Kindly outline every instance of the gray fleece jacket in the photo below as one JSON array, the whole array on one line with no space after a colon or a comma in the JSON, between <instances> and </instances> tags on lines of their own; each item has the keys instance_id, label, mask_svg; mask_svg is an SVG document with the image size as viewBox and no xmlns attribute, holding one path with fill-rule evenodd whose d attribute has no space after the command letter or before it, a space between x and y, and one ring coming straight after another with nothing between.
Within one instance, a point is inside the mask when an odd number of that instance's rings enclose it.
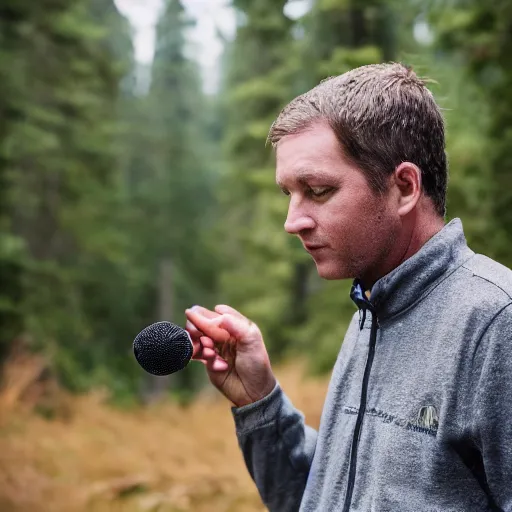
<instances>
[{"instance_id":1,"label":"gray fleece jacket","mask_svg":"<svg viewBox=\"0 0 512 512\"><path fill-rule=\"evenodd\" d=\"M489 258L476 254L467 246L460 220L455 218L423 246L421 250L375 284L368 301L358 281L354 282L351 295L360 310L352 319L332 374L318 432L304 424L304 416L292 406L279 385L265 398L253 404L233 409L238 439L249 471L266 506L273 512L323 512L336 511L385 512L453 512L512 511L512 272Z\"/></svg>"}]
</instances>

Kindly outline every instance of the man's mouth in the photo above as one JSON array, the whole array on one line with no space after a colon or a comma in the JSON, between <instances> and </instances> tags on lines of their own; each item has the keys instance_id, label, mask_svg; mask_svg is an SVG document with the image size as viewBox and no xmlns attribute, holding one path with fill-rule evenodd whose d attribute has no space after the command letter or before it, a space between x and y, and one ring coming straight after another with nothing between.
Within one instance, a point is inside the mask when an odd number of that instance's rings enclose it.
<instances>
[{"instance_id":1,"label":"man's mouth","mask_svg":"<svg viewBox=\"0 0 512 512\"><path fill-rule=\"evenodd\" d=\"M311 252L316 251L325 247L325 245L315 244L304 244L305 249L309 252Z\"/></svg>"}]
</instances>

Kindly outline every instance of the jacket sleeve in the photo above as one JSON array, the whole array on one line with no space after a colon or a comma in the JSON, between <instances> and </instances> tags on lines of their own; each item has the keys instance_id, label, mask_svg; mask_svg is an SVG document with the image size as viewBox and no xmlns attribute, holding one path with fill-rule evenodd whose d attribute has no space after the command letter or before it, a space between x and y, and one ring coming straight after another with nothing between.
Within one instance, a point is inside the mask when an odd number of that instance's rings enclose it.
<instances>
[{"instance_id":1,"label":"jacket sleeve","mask_svg":"<svg viewBox=\"0 0 512 512\"><path fill-rule=\"evenodd\" d=\"M481 454L483 466L484 479L481 483L487 489L493 509L512 512L512 306L510 303L498 312L482 336L479 346L474 355L471 391L467 411L467 418L473 438Z\"/></svg>"},{"instance_id":2,"label":"jacket sleeve","mask_svg":"<svg viewBox=\"0 0 512 512\"><path fill-rule=\"evenodd\" d=\"M317 431L305 425L303 414L294 408L278 383L272 392L266 397L259 401L240 408L232 408L239 443L247 467L264 503L271 512L298 512L306 484L316 445Z\"/></svg>"}]
</instances>

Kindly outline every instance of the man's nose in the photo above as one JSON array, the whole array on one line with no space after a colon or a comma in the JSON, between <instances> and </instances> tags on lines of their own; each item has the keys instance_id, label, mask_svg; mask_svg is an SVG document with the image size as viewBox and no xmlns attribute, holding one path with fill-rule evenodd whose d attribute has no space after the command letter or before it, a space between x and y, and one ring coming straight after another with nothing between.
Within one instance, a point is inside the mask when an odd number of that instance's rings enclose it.
<instances>
[{"instance_id":1,"label":"man's nose","mask_svg":"<svg viewBox=\"0 0 512 512\"><path fill-rule=\"evenodd\" d=\"M304 210L299 207L294 205L290 201L290 205L288 209L288 214L284 226L285 230L290 234L297 235L302 231L314 228L315 223L311 216L307 214Z\"/></svg>"}]
</instances>

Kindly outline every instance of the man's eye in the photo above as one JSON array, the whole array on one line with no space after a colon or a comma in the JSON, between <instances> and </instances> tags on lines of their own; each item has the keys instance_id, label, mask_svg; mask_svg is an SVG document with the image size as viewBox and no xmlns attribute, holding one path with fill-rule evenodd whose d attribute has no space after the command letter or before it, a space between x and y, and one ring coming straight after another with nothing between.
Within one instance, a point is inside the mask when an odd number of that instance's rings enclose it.
<instances>
[{"instance_id":1,"label":"man's eye","mask_svg":"<svg viewBox=\"0 0 512 512\"><path fill-rule=\"evenodd\" d=\"M333 189L330 187L311 187L309 190L310 195L314 197L321 197L326 195L332 191Z\"/></svg>"},{"instance_id":2,"label":"man's eye","mask_svg":"<svg viewBox=\"0 0 512 512\"><path fill-rule=\"evenodd\" d=\"M290 196L290 192L287 190L282 188L281 190L284 195L289 196Z\"/></svg>"}]
</instances>

